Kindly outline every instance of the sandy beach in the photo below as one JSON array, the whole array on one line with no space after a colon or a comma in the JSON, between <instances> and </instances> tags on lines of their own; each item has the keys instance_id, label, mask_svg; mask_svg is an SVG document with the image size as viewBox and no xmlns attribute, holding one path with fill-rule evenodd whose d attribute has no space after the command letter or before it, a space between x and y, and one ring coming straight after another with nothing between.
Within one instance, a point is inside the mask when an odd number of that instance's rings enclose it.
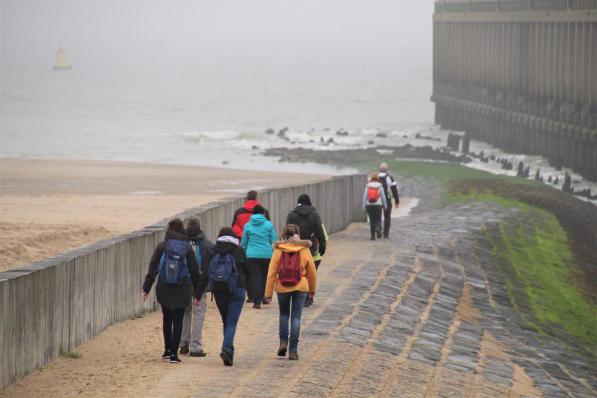
<instances>
[{"instance_id":1,"label":"sandy beach","mask_svg":"<svg viewBox=\"0 0 597 398\"><path fill-rule=\"evenodd\" d=\"M10 158L0 158L0 271L18 267L92 242L135 230L189 208L222 198L244 194L248 190L311 182L330 177L321 175L266 172L192 166L185 166L126 162Z\"/></svg>"}]
</instances>

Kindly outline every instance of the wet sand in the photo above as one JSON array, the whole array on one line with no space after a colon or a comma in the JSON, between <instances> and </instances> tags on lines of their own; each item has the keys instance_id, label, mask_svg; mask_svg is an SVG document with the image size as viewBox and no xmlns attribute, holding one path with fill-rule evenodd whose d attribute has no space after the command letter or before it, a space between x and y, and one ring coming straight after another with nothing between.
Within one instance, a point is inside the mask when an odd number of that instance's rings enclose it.
<instances>
[{"instance_id":1,"label":"wet sand","mask_svg":"<svg viewBox=\"0 0 597 398\"><path fill-rule=\"evenodd\" d=\"M11 158L0 158L0 271L18 267L92 242L135 230L192 207L225 197L242 195L250 189L258 189L305 183L330 178L322 175L281 173L202 167L124 162Z\"/></svg>"}]
</instances>

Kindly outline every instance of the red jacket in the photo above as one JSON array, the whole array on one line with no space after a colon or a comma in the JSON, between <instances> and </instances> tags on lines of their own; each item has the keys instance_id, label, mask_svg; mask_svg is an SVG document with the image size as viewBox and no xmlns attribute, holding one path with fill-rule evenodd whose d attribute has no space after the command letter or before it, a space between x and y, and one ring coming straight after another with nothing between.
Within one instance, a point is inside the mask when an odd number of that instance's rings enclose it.
<instances>
[{"instance_id":1,"label":"red jacket","mask_svg":"<svg viewBox=\"0 0 597 398\"><path fill-rule=\"evenodd\" d=\"M237 209L234 215L232 223L232 228L237 237L242 238L243 233L245 225L253 214L253 209L261 203L257 200L247 200L242 208ZM266 209L264 215L269 221L269 213Z\"/></svg>"}]
</instances>

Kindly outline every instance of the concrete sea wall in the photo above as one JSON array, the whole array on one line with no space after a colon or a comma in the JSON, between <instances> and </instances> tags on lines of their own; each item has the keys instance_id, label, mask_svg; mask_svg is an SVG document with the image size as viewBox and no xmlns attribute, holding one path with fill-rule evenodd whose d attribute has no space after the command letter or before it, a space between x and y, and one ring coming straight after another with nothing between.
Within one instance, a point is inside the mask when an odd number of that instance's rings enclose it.
<instances>
[{"instance_id":1,"label":"concrete sea wall","mask_svg":"<svg viewBox=\"0 0 597 398\"><path fill-rule=\"evenodd\" d=\"M433 76L434 84L432 100L436 103L435 121L444 128L465 131L470 138L488 142L508 151L544 155L555 165L570 167L591 181L597 181L597 0L490 0L452 1L436 1L434 17Z\"/></svg>"}]
</instances>

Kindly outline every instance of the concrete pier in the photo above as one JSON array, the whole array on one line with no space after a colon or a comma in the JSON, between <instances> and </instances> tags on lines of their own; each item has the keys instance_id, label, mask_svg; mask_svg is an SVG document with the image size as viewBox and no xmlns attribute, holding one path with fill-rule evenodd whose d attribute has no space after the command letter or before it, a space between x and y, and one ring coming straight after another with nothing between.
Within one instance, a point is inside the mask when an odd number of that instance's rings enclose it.
<instances>
[{"instance_id":1,"label":"concrete pier","mask_svg":"<svg viewBox=\"0 0 597 398\"><path fill-rule=\"evenodd\" d=\"M589 180L597 181L597 0L463 0L447 1L436 1L434 14L433 75L434 83L432 101L436 103L435 120L444 128L465 131L469 138L486 141L507 151L541 155L546 156L553 164L572 168Z\"/></svg>"}]
</instances>

